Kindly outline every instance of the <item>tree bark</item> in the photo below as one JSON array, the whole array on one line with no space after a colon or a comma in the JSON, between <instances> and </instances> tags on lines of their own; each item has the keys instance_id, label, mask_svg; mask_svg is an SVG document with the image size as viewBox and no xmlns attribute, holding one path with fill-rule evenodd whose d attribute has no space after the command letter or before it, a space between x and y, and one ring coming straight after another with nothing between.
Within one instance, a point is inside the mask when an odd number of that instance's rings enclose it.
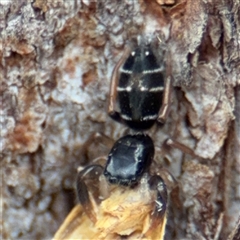
<instances>
[{"instance_id":1,"label":"tree bark","mask_svg":"<svg viewBox=\"0 0 240 240\"><path fill-rule=\"evenodd\" d=\"M240 50L240 3L234 0L221 0L206 1L202 0L164 1L111 1L63 0L50 1L42 0L28 1L4 0L0 2L1 56L1 147L1 190L3 202L3 239L46 239L52 236L75 203L75 179L78 165L83 165L95 157L107 153L108 148L99 144L88 153L88 160L81 155L81 147L92 132L100 132L116 140L130 130L112 120L107 116L107 104L111 73L126 46L139 36L144 40L160 38L165 44L173 81L173 91L171 110L165 125L161 127L154 127L147 133L153 138L156 149L155 159L175 176L179 186L171 192L168 208L168 220L165 239L225 239L234 228L240 213ZM193 149L195 156L191 156L179 150L166 147L163 142L169 137Z\"/></svg>"}]
</instances>

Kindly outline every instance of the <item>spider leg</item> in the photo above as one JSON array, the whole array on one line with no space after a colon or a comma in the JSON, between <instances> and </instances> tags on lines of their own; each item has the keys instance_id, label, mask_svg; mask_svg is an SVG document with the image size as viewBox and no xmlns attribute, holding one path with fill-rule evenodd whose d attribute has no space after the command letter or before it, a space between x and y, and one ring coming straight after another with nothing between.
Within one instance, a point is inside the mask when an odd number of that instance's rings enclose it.
<instances>
[{"instance_id":1,"label":"spider leg","mask_svg":"<svg viewBox=\"0 0 240 240\"><path fill-rule=\"evenodd\" d=\"M166 144L171 147L176 148L180 150L184 153L191 155L191 156L199 158L200 157L196 155L192 149L185 145L177 141L172 139L173 138L169 138L166 140Z\"/></svg>"},{"instance_id":2,"label":"spider leg","mask_svg":"<svg viewBox=\"0 0 240 240\"><path fill-rule=\"evenodd\" d=\"M152 236L154 232L163 239L164 233L165 233L166 217L167 205L168 195L166 186L163 180L160 176L156 175L154 175L149 179L149 183L150 189L155 190L157 191L155 203L155 207L151 217L152 221L151 220L151 225L149 229L146 234L146 236L150 235Z\"/></svg>"},{"instance_id":3,"label":"spider leg","mask_svg":"<svg viewBox=\"0 0 240 240\"><path fill-rule=\"evenodd\" d=\"M87 140L84 143L81 148L81 150L80 155L81 155L83 160L82 163L87 165L89 157L88 155L89 151L93 145L94 146L93 144L99 144L104 146L104 148L109 149L113 146L114 142L113 139L112 139L104 134L99 132L94 132L92 133L91 133ZM101 164L100 162L96 164ZM104 162L105 164L105 161ZM94 164L95 166L95 163Z\"/></svg>"},{"instance_id":4,"label":"spider leg","mask_svg":"<svg viewBox=\"0 0 240 240\"><path fill-rule=\"evenodd\" d=\"M164 93L162 105L158 113L158 116L157 121L161 123L165 123L167 116L168 116L171 104L171 99L172 87L171 78L169 75L166 80L164 91Z\"/></svg>"},{"instance_id":5,"label":"spider leg","mask_svg":"<svg viewBox=\"0 0 240 240\"><path fill-rule=\"evenodd\" d=\"M91 221L95 223L97 221L96 214L94 211L94 207L93 203L90 198L88 186L90 185L94 185L95 184L95 186L94 186L98 193L98 184L96 187L96 183L100 183L99 182L99 178L103 171L103 167L99 165L91 165L87 167L86 167L81 171L78 173L77 178L77 193L79 201L88 217L92 220ZM94 192L96 196L96 191L94 191Z\"/></svg>"},{"instance_id":6,"label":"spider leg","mask_svg":"<svg viewBox=\"0 0 240 240\"><path fill-rule=\"evenodd\" d=\"M118 62L113 71L112 78L111 76L111 81L109 97L108 113L110 117L116 121L121 123L122 121L122 119L120 113L116 111L116 106L117 92L117 88L119 77L119 69L123 64L129 55L130 53L130 48L127 47L124 52L123 55Z\"/></svg>"}]
</instances>

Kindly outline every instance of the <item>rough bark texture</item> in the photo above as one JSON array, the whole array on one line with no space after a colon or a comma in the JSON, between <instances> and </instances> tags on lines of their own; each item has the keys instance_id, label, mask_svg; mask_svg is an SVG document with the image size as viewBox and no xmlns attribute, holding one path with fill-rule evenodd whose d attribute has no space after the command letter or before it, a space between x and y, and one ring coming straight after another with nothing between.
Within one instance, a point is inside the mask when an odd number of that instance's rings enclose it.
<instances>
[{"instance_id":1,"label":"rough bark texture","mask_svg":"<svg viewBox=\"0 0 240 240\"><path fill-rule=\"evenodd\" d=\"M1 134L1 184L3 239L46 239L52 236L76 201L74 189L77 166L87 161L81 155L81 146L92 132L101 132L115 140L125 133L127 128L111 120L107 114L107 102L111 73L125 46L137 35L163 36L171 62L172 75L174 82L173 101L170 114L165 125L151 129L149 133L154 140L157 151L156 160L170 171L178 180L178 188L172 191L170 200L166 239L225 239L234 228L240 213L240 51L240 1L233 0L137 1L129 1L45 0L26 1L20 0L0 0L1 56ZM169 149L163 146L163 142L169 136L193 149L197 157L192 157L176 149ZM105 152L104 146L99 144L89 155L90 159Z\"/></svg>"}]
</instances>

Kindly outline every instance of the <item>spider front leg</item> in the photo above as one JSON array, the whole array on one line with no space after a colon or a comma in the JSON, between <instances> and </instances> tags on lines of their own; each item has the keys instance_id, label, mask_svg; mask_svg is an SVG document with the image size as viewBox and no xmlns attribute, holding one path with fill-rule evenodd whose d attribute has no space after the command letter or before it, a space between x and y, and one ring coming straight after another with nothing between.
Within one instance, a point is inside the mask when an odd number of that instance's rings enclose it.
<instances>
[{"instance_id":1,"label":"spider front leg","mask_svg":"<svg viewBox=\"0 0 240 240\"><path fill-rule=\"evenodd\" d=\"M158 165L160 164L155 161L153 161L151 167L152 171L151 172L152 175L156 175L160 176L163 180L163 181L167 187L168 191L170 192L175 188L178 186L178 182L174 176L169 172L169 170L164 167Z\"/></svg>"},{"instance_id":2,"label":"spider front leg","mask_svg":"<svg viewBox=\"0 0 240 240\"><path fill-rule=\"evenodd\" d=\"M100 195L100 183L101 185L100 178L101 174L102 175L103 171L103 167L100 165L91 165L87 167L86 167L81 171L78 173L77 178L77 193L79 201L82 206L84 211L89 218L90 218L93 223L96 223L97 220L95 211L94 210L94 200L96 200L97 201ZM89 191L90 192L92 197L90 197ZM91 186L91 189L88 187Z\"/></svg>"},{"instance_id":3,"label":"spider front leg","mask_svg":"<svg viewBox=\"0 0 240 240\"><path fill-rule=\"evenodd\" d=\"M157 191L157 196L155 202L155 207L151 217L151 225L149 229L146 234L146 236L150 235L153 236L153 233L157 228L160 232L161 238L159 239L163 239L165 231L166 219L167 204L168 198L167 188L163 180L160 176L156 175L154 175L149 179L149 183L150 189ZM159 236L159 232L155 233Z\"/></svg>"},{"instance_id":4,"label":"spider front leg","mask_svg":"<svg viewBox=\"0 0 240 240\"><path fill-rule=\"evenodd\" d=\"M113 72L111 79L111 83L110 88L109 98L108 113L110 117L116 121L121 123L122 121L122 119L120 113L116 111L117 90L117 88L119 80L119 70L120 68L126 60L130 53L130 48L127 47L125 51L124 52L123 56L122 56L117 64L114 69Z\"/></svg>"}]
</instances>

